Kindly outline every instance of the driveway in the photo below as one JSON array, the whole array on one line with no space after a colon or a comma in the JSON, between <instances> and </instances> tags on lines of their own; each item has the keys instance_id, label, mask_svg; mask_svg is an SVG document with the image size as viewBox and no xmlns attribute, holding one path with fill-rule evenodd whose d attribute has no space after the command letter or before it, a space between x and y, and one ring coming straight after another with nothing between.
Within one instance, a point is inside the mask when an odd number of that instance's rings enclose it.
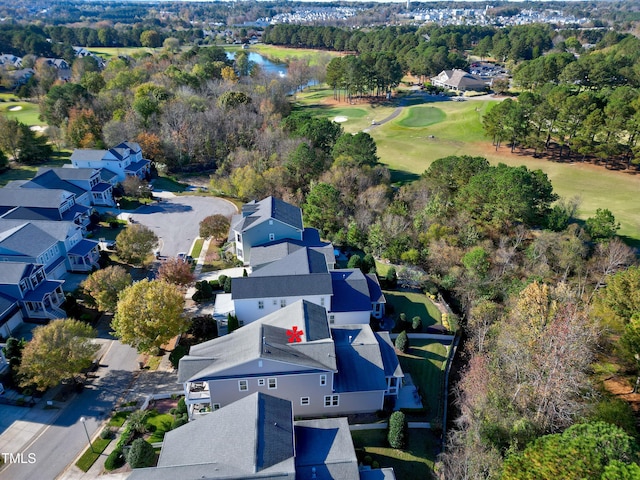
<instances>
[{"instance_id":1,"label":"driveway","mask_svg":"<svg viewBox=\"0 0 640 480\"><path fill-rule=\"evenodd\" d=\"M154 196L160 201L156 203L140 207L136 211L129 215L137 223L143 224L153 230L160 239L160 255L165 256L174 256L180 252L189 252L194 241L199 235L199 224L205 217L215 214L220 214L230 217L237 212L233 204L225 200L214 197L202 196L176 196L167 192L154 192Z\"/></svg>"}]
</instances>

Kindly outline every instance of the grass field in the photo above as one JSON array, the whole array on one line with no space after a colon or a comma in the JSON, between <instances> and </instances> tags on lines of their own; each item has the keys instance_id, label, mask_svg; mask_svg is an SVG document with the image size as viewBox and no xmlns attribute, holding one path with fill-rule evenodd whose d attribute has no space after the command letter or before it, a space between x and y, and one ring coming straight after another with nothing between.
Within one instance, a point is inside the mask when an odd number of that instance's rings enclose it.
<instances>
[{"instance_id":1,"label":"grass field","mask_svg":"<svg viewBox=\"0 0 640 480\"><path fill-rule=\"evenodd\" d=\"M170 431L174 418L172 414L160 414L156 413L150 413L145 422L145 424L150 432L151 430L151 436L146 440L150 443L160 442L163 441L166 432Z\"/></svg>"},{"instance_id":2,"label":"grass field","mask_svg":"<svg viewBox=\"0 0 640 480\"><path fill-rule=\"evenodd\" d=\"M14 101L8 100L0 103L0 112L8 118L17 120L24 124L31 126L44 125L47 123L39 119L39 108L37 104L21 101Z\"/></svg>"},{"instance_id":3,"label":"grass field","mask_svg":"<svg viewBox=\"0 0 640 480\"><path fill-rule=\"evenodd\" d=\"M444 371L446 365L447 351L445 346L433 340L421 340L411 339L410 346L407 352L398 354L401 366L404 372L410 374L414 384L422 395L423 404L427 409L427 414L430 420L441 418L442 410L442 391Z\"/></svg>"},{"instance_id":4,"label":"grass field","mask_svg":"<svg viewBox=\"0 0 640 480\"><path fill-rule=\"evenodd\" d=\"M391 169L393 182L401 183L417 179L429 166L436 159L451 155L485 156L493 165L501 162L513 166L525 165L531 169L540 169L546 173L551 181L557 194L564 198L581 197L579 218L584 219L594 215L597 208L609 208L621 225L620 233L631 245L640 246L640 210L634 200L640 190L640 176L588 164L560 163L511 152L507 146L496 151L484 134L480 119L495 101L489 100L468 100L464 102L442 101L419 105L412 101L395 120L371 129L370 133L376 141L380 160ZM307 97L298 94L297 105L317 114L332 118L336 116L335 112L348 117L350 108L357 110L366 110L366 106L359 104L351 106L343 102L334 106L322 105L322 100L332 96L332 90L318 88L310 91ZM366 122L355 121L343 123L345 130L353 133L370 125ZM440 110L444 115L441 121L424 126L414 126L422 122L433 120L434 112L426 113L428 108ZM391 105L386 112L394 111ZM376 111L376 120L380 119Z\"/></svg>"},{"instance_id":5,"label":"grass field","mask_svg":"<svg viewBox=\"0 0 640 480\"><path fill-rule=\"evenodd\" d=\"M410 321L416 316L420 317L424 327L441 323L441 315L438 309L425 294L416 292L398 291L393 291L385 290L384 294L387 301L387 305L392 305L394 309L394 315L398 315L401 313L405 313L407 320Z\"/></svg>"},{"instance_id":6,"label":"grass field","mask_svg":"<svg viewBox=\"0 0 640 480\"><path fill-rule=\"evenodd\" d=\"M438 439L429 430L421 429L412 429L408 431L407 440L407 446L404 450L394 449L388 446L386 429L378 430L352 431L352 438L360 461L366 456L370 456L373 461L377 461L380 467L393 467L396 479L427 479L432 478L431 474L434 464L439 443Z\"/></svg>"},{"instance_id":7,"label":"grass field","mask_svg":"<svg viewBox=\"0 0 640 480\"><path fill-rule=\"evenodd\" d=\"M106 59L116 56L134 56L141 53L152 53L155 51L160 51L161 48L156 49L144 47L92 47L87 50Z\"/></svg>"},{"instance_id":8,"label":"grass field","mask_svg":"<svg viewBox=\"0 0 640 480\"><path fill-rule=\"evenodd\" d=\"M403 119L398 122L398 125L405 127L424 127L441 122L446 118L446 114L441 109L434 107L421 107L410 108L408 115L405 115Z\"/></svg>"},{"instance_id":9,"label":"grass field","mask_svg":"<svg viewBox=\"0 0 640 480\"><path fill-rule=\"evenodd\" d=\"M76 463L76 466L84 472L87 472L95 462L101 455L111 441L111 439L103 439L99 438L92 442L92 447L86 450Z\"/></svg>"},{"instance_id":10,"label":"grass field","mask_svg":"<svg viewBox=\"0 0 640 480\"><path fill-rule=\"evenodd\" d=\"M275 60L286 63L291 59L309 58L311 66L317 64L319 59L323 57L327 58L338 56L340 53L329 51L323 51L308 49L298 49L262 44L250 45L249 50L257 53L271 60Z\"/></svg>"}]
</instances>

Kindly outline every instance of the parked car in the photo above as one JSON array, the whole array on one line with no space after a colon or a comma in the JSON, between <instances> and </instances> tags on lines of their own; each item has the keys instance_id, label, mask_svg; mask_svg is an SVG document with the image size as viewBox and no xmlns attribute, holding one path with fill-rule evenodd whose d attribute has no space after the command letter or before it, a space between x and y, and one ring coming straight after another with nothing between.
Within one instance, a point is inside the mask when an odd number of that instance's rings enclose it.
<instances>
[{"instance_id":1,"label":"parked car","mask_svg":"<svg viewBox=\"0 0 640 480\"><path fill-rule=\"evenodd\" d=\"M185 252L181 252L177 254L177 258L181 259L183 262L188 263L193 263L193 258L190 256Z\"/></svg>"}]
</instances>

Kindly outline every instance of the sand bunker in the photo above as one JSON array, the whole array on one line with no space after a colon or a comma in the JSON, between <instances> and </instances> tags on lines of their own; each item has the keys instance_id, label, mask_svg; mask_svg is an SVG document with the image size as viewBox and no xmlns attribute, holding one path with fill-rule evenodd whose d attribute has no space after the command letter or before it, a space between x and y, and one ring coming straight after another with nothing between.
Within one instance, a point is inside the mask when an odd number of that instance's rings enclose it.
<instances>
[{"instance_id":1,"label":"sand bunker","mask_svg":"<svg viewBox=\"0 0 640 480\"><path fill-rule=\"evenodd\" d=\"M17 111L22 110L23 107L18 105L19 106L13 106L7 109L10 111Z\"/></svg>"},{"instance_id":2,"label":"sand bunker","mask_svg":"<svg viewBox=\"0 0 640 480\"><path fill-rule=\"evenodd\" d=\"M37 132L41 132L41 133L45 131L47 127L45 126L32 126L30 127L29 127L31 131Z\"/></svg>"},{"instance_id":3,"label":"sand bunker","mask_svg":"<svg viewBox=\"0 0 640 480\"><path fill-rule=\"evenodd\" d=\"M344 116L336 116L333 121L337 123L342 123L347 121L348 119L348 117Z\"/></svg>"}]
</instances>

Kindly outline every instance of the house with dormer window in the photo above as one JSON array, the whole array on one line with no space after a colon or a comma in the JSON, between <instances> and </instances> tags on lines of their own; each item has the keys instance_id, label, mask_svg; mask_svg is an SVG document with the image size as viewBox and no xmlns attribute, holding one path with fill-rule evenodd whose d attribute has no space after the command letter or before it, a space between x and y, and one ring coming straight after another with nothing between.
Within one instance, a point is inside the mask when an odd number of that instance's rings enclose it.
<instances>
[{"instance_id":1,"label":"house with dormer window","mask_svg":"<svg viewBox=\"0 0 640 480\"><path fill-rule=\"evenodd\" d=\"M257 393L248 396L195 422L191 422L169 432L165 435L157 466L134 469L128 480L220 479L231 480L264 479L280 480L291 479L344 480L395 480L395 474L392 468L374 469L367 467L360 470L347 419L343 417L308 420L294 420L292 402L267 394Z\"/></svg>"},{"instance_id":2,"label":"house with dormer window","mask_svg":"<svg viewBox=\"0 0 640 480\"><path fill-rule=\"evenodd\" d=\"M332 416L356 413L369 413L382 409L386 396L397 396L403 374L388 332L373 332L369 325L346 325L330 327L325 308L308 301L299 301L227 335L191 347L189 354L179 361L178 380L183 385L190 418L222 407L253 393L262 392L292 401L295 416L305 417Z\"/></svg>"},{"instance_id":3,"label":"house with dormer window","mask_svg":"<svg viewBox=\"0 0 640 480\"><path fill-rule=\"evenodd\" d=\"M0 267L0 307L4 304L13 308L5 308L4 312L0 310L0 336L9 337L14 329L21 324L24 319L37 322L67 317L61 306L65 299L62 287L64 281L48 279L43 265L15 262L1 262Z\"/></svg>"},{"instance_id":4,"label":"house with dormer window","mask_svg":"<svg viewBox=\"0 0 640 480\"><path fill-rule=\"evenodd\" d=\"M72 222L59 221L27 220L0 218L0 269L4 262L30 263L42 265L48 278L55 279L60 279L68 272L89 272L98 267L99 253L98 242L83 238L83 232L81 228Z\"/></svg>"},{"instance_id":5,"label":"house with dormer window","mask_svg":"<svg viewBox=\"0 0 640 480\"><path fill-rule=\"evenodd\" d=\"M260 201L253 201L243 205L241 213L232 218L229 240L234 243L236 256L246 264L250 264L251 250L254 246L258 246L281 240L291 239L301 241L303 240L303 226L301 209L274 197L270 196Z\"/></svg>"},{"instance_id":6,"label":"house with dormer window","mask_svg":"<svg viewBox=\"0 0 640 480\"><path fill-rule=\"evenodd\" d=\"M134 142L124 142L108 150L84 149L75 149L70 158L73 167L78 168L105 169L117 176L119 182L124 181L129 176L136 176L143 180L150 175L150 161L142 158L142 151L140 145Z\"/></svg>"}]
</instances>

